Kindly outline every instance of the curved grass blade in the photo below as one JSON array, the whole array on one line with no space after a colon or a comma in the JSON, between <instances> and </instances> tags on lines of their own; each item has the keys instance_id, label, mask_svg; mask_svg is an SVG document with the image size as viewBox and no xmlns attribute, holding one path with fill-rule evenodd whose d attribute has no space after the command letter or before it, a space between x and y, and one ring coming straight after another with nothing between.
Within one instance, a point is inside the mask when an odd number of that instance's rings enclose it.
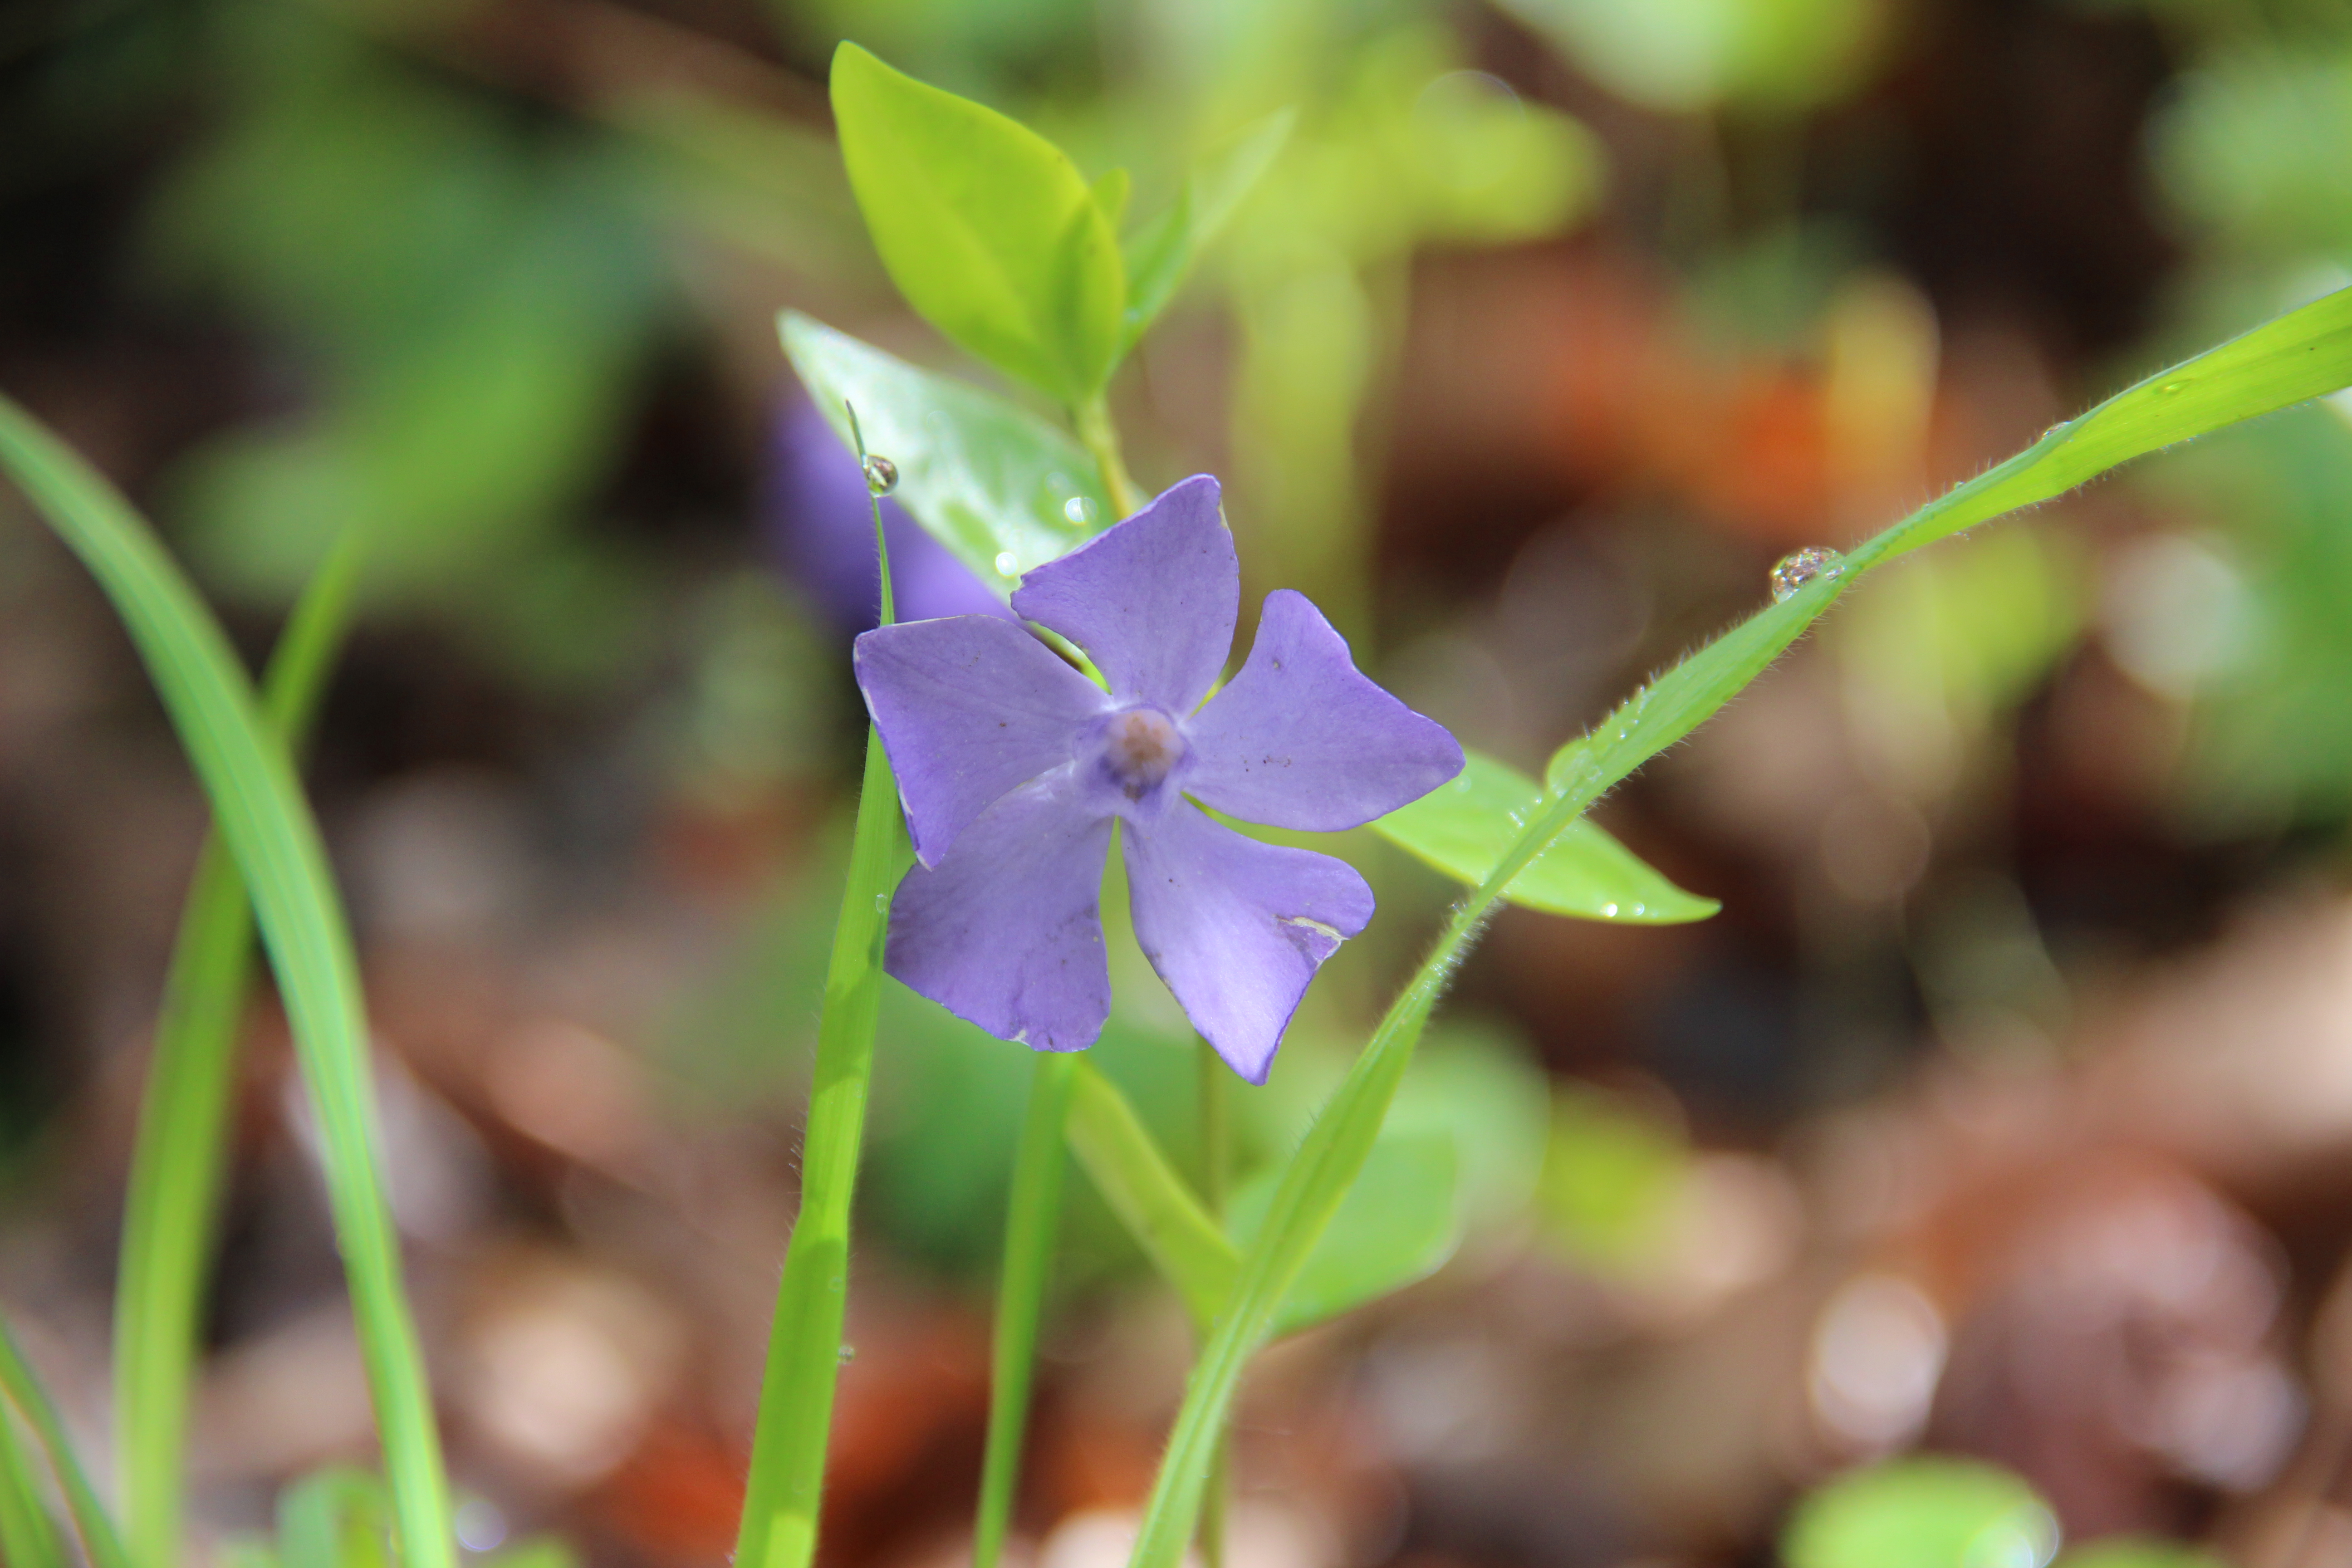
<instances>
[{"instance_id":1,"label":"curved grass blade","mask_svg":"<svg viewBox=\"0 0 2352 1568\"><path fill-rule=\"evenodd\" d=\"M1037 1053L1011 1188L1002 1276L995 1318L990 1411L972 1555L973 1568L996 1568L1009 1527L1018 1480L1045 1289L1059 1220L1065 1140L1074 1081L1081 1058L1070 1054Z\"/></svg>"},{"instance_id":2,"label":"curved grass blade","mask_svg":"<svg viewBox=\"0 0 2352 1568\"><path fill-rule=\"evenodd\" d=\"M1216 1442L1248 1358L1273 1331L1276 1311L1364 1162L1431 1011L1506 888L1609 788L1714 713L1784 650L1864 569L1995 515L2057 494L2129 458L2352 384L2352 289L2329 295L2127 390L1890 528L1779 603L1718 637L1622 705L1599 730L1557 752L1547 771L1547 800L1484 881L1457 907L1419 970L1398 996L1283 1173L1264 1227L1245 1254L1233 1300L1194 1367L1143 1519L1131 1568L1175 1568L1193 1528Z\"/></svg>"},{"instance_id":3,"label":"curved grass blade","mask_svg":"<svg viewBox=\"0 0 2352 1568\"><path fill-rule=\"evenodd\" d=\"M219 626L149 528L110 485L13 402L0 397L0 462L97 579L130 631L210 801L218 828L242 871L289 1016L297 1053L321 1131L326 1184L377 1419L404 1568L454 1568L449 1509L434 1413L416 1331L405 1299L397 1236L386 1198L356 959L319 832L285 749L261 721L249 683Z\"/></svg>"},{"instance_id":4,"label":"curved grass blade","mask_svg":"<svg viewBox=\"0 0 2352 1568\"><path fill-rule=\"evenodd\" d=\"M18 1420L7 1401L0 1401L0 1557L13 1568L68 1568L62 1543L47 1507L37 1472Z\"/></svg>"},{"instance_id":5,"label":"curved grass blade","mask_svg":"<svg viewBox=\"0 0 2352 1568\"><path fill-rule=\"evenodd\" d=\"M871 1072L891 896L912 858L894 777L877 733L870 724L850 858L826 975L802 1163L801 1206L785 1254L734 1562L747 1568L805 1568L814 1556L845 1299L850 1221ZM877 499L873 517L881 561L881 625L894 621L891 577ZM844 408L861 466L867 456L856 412Z\"/></svg>"},{"instance_id":6,"label":"curved grass blade","mask_svg":"<svg viewBox=\"0 0 2352 1568\"><path fill-rule=\"evenodd\" d=\"M117 1440L128 1545L137 1568L173 1568L179 1560L184 1499L183 1460L199 1315L217 1216L238 1026L251 983L255 946L250 905L234 860L216 833L205 842L182 915L143 1093L131 1170L116 1298L114 1342ZM288 623L264 682L263 714L274 731L299 751L349 620L360 555L356 534L347 534L312 580Z\"/></svg>"},{"instance_id":7,"label":"curved grass blade","mask_svg":"<svg viewBox=\"0 0 2352 1568\"><path fill-rule=\"evenodd\" d=\"M0 1390L43 1448L57 1480L90 1568L129 1568L129 1562L113 1523L75 1452L54 1404L21 1352L11 1329L0 1322Z\"/></svg>"}]
</instances>

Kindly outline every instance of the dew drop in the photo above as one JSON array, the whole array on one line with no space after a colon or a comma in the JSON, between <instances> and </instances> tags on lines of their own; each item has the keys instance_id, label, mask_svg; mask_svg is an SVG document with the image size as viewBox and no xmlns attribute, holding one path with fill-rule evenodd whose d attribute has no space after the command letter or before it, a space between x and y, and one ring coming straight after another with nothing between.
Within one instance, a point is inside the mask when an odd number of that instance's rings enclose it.
<instances>
[{"instance_id":1,"label":"dew drop","mask_svg":"<svg viewBox=\"0 0 2352 1568\"><path fill-rule=\"evenodd\" d=\"M1010 578L1017 575L1018 559L1011 551L1000 552L994 558L994 566L1000 575Z\"/></svg>"},{"instance_id":2,"label":"dew drop","mask_svg":"<svg viewBox=\"0 0 2352 1568\"><path fill-rule=\"evenodd\" d=\"M863 469L869 492L877 496L887 495L896 489L898 482L898 472L895 462L888 458L878 454L870 454L864 459Z\"/></svg>"},{"instance_id":3,"label":"dew drop","mask_svg":"<svg viewBox=\"0 0 2352 1568\"><path fill-rule=\"evenodd\" d=\"M1083 527L1092 524L1097 514L1097 505L1091 499L1082 496L1073 496L1063 504L1062 512L1065 521L1074 526Z\"/></svg>"},{"instance_id":4,"label":"dew drop","mask_svg":"<svg viewBox=\"0 0 2352 1568\"><path fill-rule=\"evenodd\" d=\"M1616 918L1619 912L1620 906L1615 901L1610 901L1603 904L1601 911L1604 917L1612 919Z\"/></svg>"},{"instance_id":5,"label":"dew drop","mask_svg":"<svg viewBox=\"0 0 2352 1568\"><path fill-rule=\"evenodd\" d=\"M845 1365L854 1361L856 1353L855 1347L844 1342L837 1349L837 1358L839 1363Z\"/></svg>"},{"instance_id":6,"label":"dew drop","mask_svg":"<svg viewBox=\"0 0 2352 1568\"><path fill-rule=\"evenodd\" d=\"M874 904L877 912L887 912L890 904L890 896L886 893L878 893L875 896Z\"/></svg>"},{"instance_id":7,"label":"dew drop","mask_svg":"<svg viewBox=\"0 0 2352 1568\"><path fill-rule=\"evenodd\" d=\"M2184 384L2180 382L2168 382L2161 384L2159 389L2161 393L2168 395L2178 394L2183 389Z\"/></svg>"},{"instance_id":8,"label":"dew drop","mask_svg":"<svg viewBox=\"0 0 2352 1568\"><path fill-rule=\"evenodd\" d=\"M1773 566L1769 574L1770 592L1775 602L1784 602L1817 578L1833 578L1842 574L1844 568L1844 559L1839 552L1826 547L1811 546L1798 551L1783 558Z\"/></svg>"}]
</instances>

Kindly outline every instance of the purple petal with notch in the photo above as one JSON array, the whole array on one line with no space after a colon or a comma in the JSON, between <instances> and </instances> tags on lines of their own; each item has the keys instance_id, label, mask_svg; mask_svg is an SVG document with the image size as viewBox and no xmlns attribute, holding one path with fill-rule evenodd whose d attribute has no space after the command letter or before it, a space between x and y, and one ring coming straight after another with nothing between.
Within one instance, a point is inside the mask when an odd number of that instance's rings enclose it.
<instances>
[{"instance_id":1,"label":"purple petal with notch","mask_svg":"<svg viewBox=\"0 0 2352 1568\"><path fill-rule=\"evenodd\" d=\"M1259 843L1214 822L1192 803L1180 801L1149 828L1129 823L1123 837L1135 930L1140 946L1199 1031L1242 1078L1263 1084L1280 1038L1320 963L1367 924L1374 910L1374 897L1362 877L1345 862L1315 852Z\"/></svg>"},{"instance_id":2,"label":"purple petal with notch","mask_svg":"<svg viewBox=\"0 0 2352 1568\"><path fill-rule=\"evenodd\" d=\"M1297 830L1336 831L1360 826L1417 799L1461 772L1465 755L1445 728L1414 711L1355 669L1347 643L1307 597L1281 589L1268 596L1251 653L1243 668L1194 719L1189 729L1195 760L1184 790L1207 805L1243 819Z\"/></svg>"},{"instance_id":3,"label":"purple petal with notch","mask_svg":"<svg viewBox=\"0 0 2352 1568\"><path fill-rule=\"evenodd\" d=\"M1181 481L1088 543L1027 574L1011 598L1014 612L1068 637L1093 658L1120 704L1150 703L1176 717L1189 713L1213 685L1230 651L1239 605L1239 567L1233 540L1221 517L1217 480L1202 474Z\"/></svg>"},{"instance_id":4,"label":"purple petal with notch","mask_svg":"<svg viewBox=\"0 0 2352 1568\"><path fill-rule=\"evenodd\" d=\"M1068 773L1055 773L1007 795L971 824L936 868L912 867L893 898L885 970L911 988L998 1037L1055 1052L1081 1049L1094 1043L1109 1014L1110 990L1099 912L1099 891L1111 835L1111 819L1091 816L1072 789Z\"/></svg>"},{"instance_id":5,"label":"purple petal with notch","mask_svg":"<svg viewBox=\"0 0 2352 1568\"><path fill-rule=\"evenodd\" d=\"M1071 760L1072 743L1084 725L1108 705L1105 693L1013 622L976 616L877 627L856 638L852 656L856 676L894 768L917 854L925 865L937 865L964 830L1003 795Z\"/></svg>"}]
</instances>

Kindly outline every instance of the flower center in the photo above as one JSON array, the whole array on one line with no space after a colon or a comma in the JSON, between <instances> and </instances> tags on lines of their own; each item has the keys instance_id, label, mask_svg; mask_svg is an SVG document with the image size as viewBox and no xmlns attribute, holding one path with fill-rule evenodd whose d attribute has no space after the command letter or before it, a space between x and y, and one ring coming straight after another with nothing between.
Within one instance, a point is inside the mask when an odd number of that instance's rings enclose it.
<instances>
[{"instance_id":1,"label":"flower center","mask_svg":"<svg viewBox=\"0 0 2352 1568\"><path fill-rule=\"evenodd\" d=\"M1151 708L1137 708L1111 716L1104 731L1104 765L1129 800L1139 799L1160 784L1186 752L1186 742L1169 717Z\"/></svg>"}]
</instances>

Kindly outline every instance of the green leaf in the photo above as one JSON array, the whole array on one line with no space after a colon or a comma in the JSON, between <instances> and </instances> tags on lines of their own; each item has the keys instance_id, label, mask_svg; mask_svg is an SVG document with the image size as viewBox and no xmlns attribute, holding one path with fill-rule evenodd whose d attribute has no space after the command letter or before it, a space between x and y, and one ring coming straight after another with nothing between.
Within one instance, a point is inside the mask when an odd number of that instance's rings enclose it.
<instances>
[{"instance_id":1,"label":"green leaf","mask_svg":"<svg viewBox=\"0 0 2352 1568\"><path fill-rule=\"evenodd\" d=\"M801 1164L800 1205L780 1279L735 1560L766 1568L807 1568L814 1554L845 1304L851 1219L872 1072L890 901L912 858L895 781L877 731L870 724L850 857L827 965ZM891 621L890 568L877 500L873 514L884 586L880 619Z\"/></svg>"},{"instance_id":2,"label":"green leaf","mask_svg":"<svg viewBox=\"0 0 2352 1568\"><path fill-rule=\"evenodd\" d=\"M928 373L803 315L787 310L779 319L784 351L809 392L846 445L851 441L845 405L856 406L870 450L891 457L900 472L894 498L1001 597L1008 597L1022 574L1067 553L1117 520L1095 463L1071 437L1015 406L960 382Z\"/></svg>"},{"instance_id":3,"label":"green leaf","mask_svg":"<svg viewBox=\"0 0 2352 1568\"><path fill-rule=\"evenodd\" d=\"M1116 236L1086 181L1061 150L1008 117L897 71L855 44L844 42L834 56L830 93L851 185L887 272L909 303L944 334L992 365L1073 407L1097 395L1120 357L1126 285Z\"/></svg>"},{"instance_id":4,"label":"green leaf","mask_svg":"<svg viewBox=\"0 0 2352 1568\"><path fill-rule=\"evenodd\" d=\"M1262 1224L1274 1197L1274 1173L1244 1187L1233 1202L1232 1238L1211 1217L1115 1085L1087 1062L1080 1064L1067 1122L1070 1145L1111 1208L1163 1276L1177 1290L1198 1325L1211 1325L1226 1306L1238 1269L1239 1253ZM1272 1332L1285 1335L1341 1313L1434 1272L1457 1246L1461 1228L1454 1143L1451 1134L1421 1132L1383 1140L1286 1300Z\"/></svg>"},{"instance_id":5,"label":"green leaf","mask_svg":"<svg viewBox=\"0 0 2352 1568\"><path fill-rule=\"evenodd\" d=\"M1132 347L1168 305L1191 268L1277 158L1296 125L1296 111L1286 109L1267 118L1213 157L1187 179L1171 206L1134 235L1125 252L1129 289L1121 353Z\"/></svg>"},{"instance_id":6,"label":"green leaf","mask_svg":"<svg viewBox=\"0 0 2352 1568\"><path fill-rule=\"evenodd\" d=\"M181 739L247 887L292 1027L296 1052L322 1135L322 1167L382 1441L405 1568L452 1568L452 1538L439 1442L417 1334L405 1299L398 1239L385 1193L365 1017L348 922L334 889L321 838L284 746L268 728L224 632L148 526L110 484L14 403L0 397L0 462L99 582L128 629Z\"/></svg>"},{"instance_id":7,"label":"green leaf","mask_svg":"<svg viewBox=\"0 0 2352 1568\"><path fill-rule=\"evenodd\" d=\"M1237 1258L1232 1244L1170 1162L1118 1089L1089 1062L1080 1061L1067 1123L1070 1146L1103 1197L1161 1275L1176 1289L1196 1323L1210 1323L1224 1307L1236 1274Z\"/></svg>"},{"instance_id":8,"label":"green leaf","mask_svg":"<svg viewBox=\"0 0 2352 1568\"><path fill-rule=\"evenodd\" d=\"M2029 1568L2048 1563L2058 1543L2059 1527L2048 1506L2022 1479L1994 1466L1954 1459L1912 1458L1837 1478L1803 1500L1785 1532L1780 1548L1789 1568L1984 1568L1990 1563Z\"/></svg>"},{"instance_id":9,"label":"green leaf","mask_svg":"<svg viewBox=\"0 0 2352 1568\"><path fill-rule=\"evenodd\" d=\"M1383 1137L1375 1146L1358 1178L1288 1292L1272 1331L1278 1337L1322 1322L1427 1277L1451 1258L1462 1236L1454 1140L1443 1133ZM1235 1194L1230 1224L1236 1245L1245 1247L1254 1239L1270 1209L1279 1172L1269 1170Z\"/></svg>"},{"instance_id":10,"label":"green leaf","mask_svg":"<svg viewBox=\"0 0 2352 1568\"><path fill-rule=\"evenodd\" d=\"M1603 829L1580 816L1510 884L1504 896L1511 902L1554 914L1632 923L1665 924L1706 919L1720 910L1718 901L1685 892L1633 855ZM1539 805L1542 791L1536 782L1496 759L1466 752L1465 770L1451 782L1373 824L1382 835L1434 868L1473 887L1485 880Z\"/></svg>"},{"instance_id":11,"label":"green leaf","mask_svg":"<svg viewBox=\"0 0 2352 1568\"><path fill-rule=\"evenodd\" d=\"M2220 1558L2180 1542L2139 1537L2115 1537L2102 1540L2062 1555L2055 1568L2227 1568Z\"/></svg>"}]
</instances>

